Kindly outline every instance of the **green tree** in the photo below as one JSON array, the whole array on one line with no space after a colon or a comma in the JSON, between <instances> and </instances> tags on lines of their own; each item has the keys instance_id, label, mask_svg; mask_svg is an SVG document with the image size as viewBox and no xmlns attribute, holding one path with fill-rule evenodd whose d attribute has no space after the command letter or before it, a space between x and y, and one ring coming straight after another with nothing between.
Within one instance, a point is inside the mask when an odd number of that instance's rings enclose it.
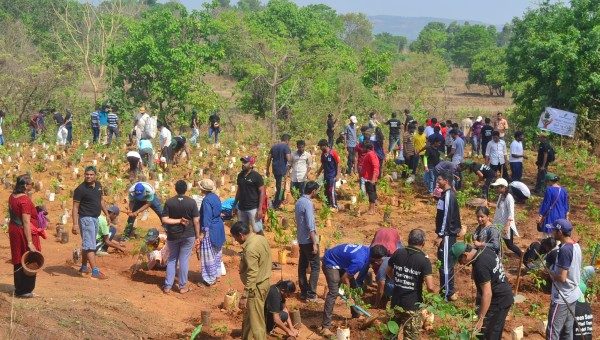
<instances>
[{"instance_id":1,"label":"green tree","mask_svg":"<svg viewBox=\"0 0 600 340\"><path fill-rule=\"evenodd\" d=\"M419 34L418 38L410 44L411 51L416 52L430 54L434 54L446 58L448 53L446 46L448 35L445 24L438 22L432 22L427 24Z\"/></svg>"},{"instance_id":2,"label":"green tree","mask_svg":"<svg viewBox=\"0 0 600 340\"><path fill-rule=\"evenodd\" d=\"M363 70L362 80L364 85L369 88L383 84L390 73L392 68L392 59L391 54L386 52L380 53L376 53L369 49L364 49L362 54L361 63Z\"/></svg>"},{"instance_id":3,"label":"green tree","mask_svg":"<svg viewBox=\"0 0 600 340\"><path fill-rule=\"evenodd\" d=\"M373 37L372 31L373 25L364 13L348 13L341 16L344 26L344 30L342 34L342 40L356 51L361 51L366 47L371 44Z\"/></svg>"},{"instance_id":4,"label":"green tree","mask_svg":"<svg viewBox=\"0 0 600 340\"><path fill-rule=\"evenodd\" d=\"M255 11L260 10L262 6L260 0L239 0L237 3L237 8L243 11Z\"/></svg>"},{"instance_id":5,"label":"green tree","mask_svg":"<svg viewBox=\"0 0 600 340\"><path fill-rule=\"evenodd\" d=\"M600 13L600 2L585 0L573 0L570 4L543 2L539 8L530 10L520 19L513 20L514 32L507 51L508 75L517 109L517 119L524 124L535 124L544 107L550 106L578 113L578 132L585 138L598 145L599 139L596 129L600 102L600 60L598 51L600 47L600 36L598 29L600 25L600 17L589 13Z\"/></svg>"},{"instance_id":6,"label":"green tree","mask_svg":"<svg viewBox=\"0 0 600 340\"><path fill-rule=\"evenodd\" d=\"M383 33L379 33L374 36L373 45L374 50L379 53L386 52L392 54L399 54L403 52L406 47L408 43L407 38L403 36L393 35L389 33L385 32Z\"/></svg>"},{"instance_id":7,"label":"green tree","mask_svg":"<svg viewBox=\"0 0 600 340\"><path fill-rule=\"evenodd\" d=\"M452 61L456 66L468 68L470 67L474 56L484 49L490 48L496 44L496 35L495 28L492 28L481 25L472 25L466 24L464 25L458 25L453 27L448 34L448 38L446 44L446 48L450 55Z\"/></svg>"},{"instance_id":8,"label":"green tree","mask_svg":"<svg viewBox=\"0 0 600 340\"><path fill-rule=\"evenodd\" d=\"M141 19L127 24L127 38L113 45L108 52L107 64L112 70L112 94L122 93L124 98L112 98L116 100L124 100L126 105L146 103L159 110L161 116L176 110L183 111L191 93L197 93L197 85L202 82L202 75L209 70L212 64L223 56L223 51L214 37L218 28L207 12L194 12L189 14L183 5L171 4L155 7L144 13ZM205 95L211 96L212 92Z\"/></svg>"},{"instance_id":9,"label":"green tree","mask_svg":"<svg viewBox=\"0 0 600 340\"><path fill-rule=\"evenodd\" d=\"M507 84L507 77L506 48L498 47L495 46L481 51L476 55L474 56L472 64L468 74L468 83L484 85L488 87L490 95L505 96L505 87Z\"/></svg>"}]
</instances>

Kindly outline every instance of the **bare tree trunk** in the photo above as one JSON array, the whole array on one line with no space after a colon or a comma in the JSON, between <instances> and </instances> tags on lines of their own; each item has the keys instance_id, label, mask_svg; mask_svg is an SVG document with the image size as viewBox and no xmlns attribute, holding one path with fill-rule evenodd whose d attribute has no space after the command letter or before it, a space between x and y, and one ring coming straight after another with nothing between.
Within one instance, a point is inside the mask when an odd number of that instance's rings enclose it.
<instances>
[{"instance_id":1,"label":"bare tree trunk","mask_svg":"<svg viewBox=\"0 0 600 340\"><path fill-rule=\"evenodd\" d=\"M278 66L274 67L273 82L271 85L271 114L271 136L272 140L276 140L276 133L277 111L277 91L279 74L279 70Z\"/></svg>"}]
</instances>

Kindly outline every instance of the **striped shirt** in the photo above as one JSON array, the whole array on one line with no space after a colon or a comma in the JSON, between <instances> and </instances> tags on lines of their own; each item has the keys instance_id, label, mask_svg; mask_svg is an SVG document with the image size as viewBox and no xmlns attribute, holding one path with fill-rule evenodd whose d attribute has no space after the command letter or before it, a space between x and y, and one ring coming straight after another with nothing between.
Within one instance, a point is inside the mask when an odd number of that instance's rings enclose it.
<instances>
[{"instance_id":1,"label":"striped shirt","mask_svg":"<svg viewBox=\"0 0 600 340\"><path fill-rule=\"evenodd\" d=\"M100 125L99 120L99 113L96 111L95 111L91 113L91 126L94 128L99 128Z\"/></svg>"},{"instance_id":2,"label":"striped shirt","mask_svg":"<svg viewBox=\"0 0 600 340\"><path fill-rule=\"evenodd\" d=\"M108 115L108 127L116 128L118 125L118 116L113 112L109 112Z\"/></svg>"}]
</instances>

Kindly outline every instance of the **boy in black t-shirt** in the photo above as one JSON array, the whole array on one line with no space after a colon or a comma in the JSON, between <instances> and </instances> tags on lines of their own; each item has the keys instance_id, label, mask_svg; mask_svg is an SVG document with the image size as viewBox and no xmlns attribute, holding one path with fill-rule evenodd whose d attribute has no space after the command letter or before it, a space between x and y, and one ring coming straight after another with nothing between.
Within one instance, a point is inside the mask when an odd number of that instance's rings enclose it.
<instances>
[{"instance_id":1,"label":"boy in black t-shirt","mask_svg":"<svg viewBox=\"0 0 600 340\"><path fill-rule=\"evenodd\" d=\"M421 308L419 304L423 302L422 292L423 288L423 283L425 283L429 292L435 291L431 264L427 256L422 249L425 243L425 234L423 230L419 229L414 229L409 233L408 240L408 247L399 249L392 255L388 261L387 276L392 278L394 284L394 288L391 299L392 307L398 306L402 308L403 312L398 315L398 324L403 326L404 339L417 339L420 337L421 321Z\"/></svg>"},{"instance_id":2,"label":"boy in black t-shirt","mask_svg":"<svg viewBox=\"0 0 600 340\"><path fill-rule=\"evenodd\" d=\"M296 292L296 287L294 282L287 280L285 281L280 281L270 287L266 298L264 310L265 315L266 329L267 333L272 333L277 326L284 331L289 337L298 337L299 333L293 326L288 310L285 304L286 299Z\"/></svg>"},{"instance_id":3,"label":"boy in black t-shirt","mask_svg":"<svg viewBox=\"0 0 600 340\"><path fill-rule=\"evenodd\" d=\"M513 303L512 288L508 282L500 259L492 249L487 247L481 250L477 250L469 245L462 242L457 242L452 247L452 253L455 260L464 265L473 265L472 276L477 288L477 295L480 299L478 319L475 330L482 333L478 338L483 339L501 339L507 315Z\"/></svg>"},{"instance_id":4,"label":"boy in black t-shirt","mask_svg":"<svg viewBox=\"0 0 600 340\"><path fill-rule=\"evenodd\" d=\"M481 154L485 159L485 154L487 146L487 145L492 139L492 134L494 130L494 128L492 127L490 118L485 118L485 124L482 128L481 131Z\"/></svg>"}]
</instances>

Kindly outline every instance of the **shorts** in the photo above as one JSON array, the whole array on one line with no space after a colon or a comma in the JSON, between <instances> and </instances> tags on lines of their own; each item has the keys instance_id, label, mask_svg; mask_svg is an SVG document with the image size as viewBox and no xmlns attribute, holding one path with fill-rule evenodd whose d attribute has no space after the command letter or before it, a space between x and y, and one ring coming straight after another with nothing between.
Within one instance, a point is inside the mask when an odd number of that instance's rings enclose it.
<instances>
[{"instance_id":1,"label":"shorts","mask_svg":"<svg viewBox=\"0 0 600 340\"><path fill-rule=\"evenodd\" d=\"M373 182L365 181L365 190L368 197L369 203L375 203L377 199L376 186L376 184L371 183Z\"/></svg>"},{"instance_id":2,"label":"shorts","mask_svg":"<svg viewBox=\"0 0 600 340\"><path fill-rule=\"evenodd\" d=\"M97 217L89 217L80 217L79 220L80 231L82 240L82 251L96 251L96 237L98 230L99 226Z\"/></svg>"}]
</instances>

